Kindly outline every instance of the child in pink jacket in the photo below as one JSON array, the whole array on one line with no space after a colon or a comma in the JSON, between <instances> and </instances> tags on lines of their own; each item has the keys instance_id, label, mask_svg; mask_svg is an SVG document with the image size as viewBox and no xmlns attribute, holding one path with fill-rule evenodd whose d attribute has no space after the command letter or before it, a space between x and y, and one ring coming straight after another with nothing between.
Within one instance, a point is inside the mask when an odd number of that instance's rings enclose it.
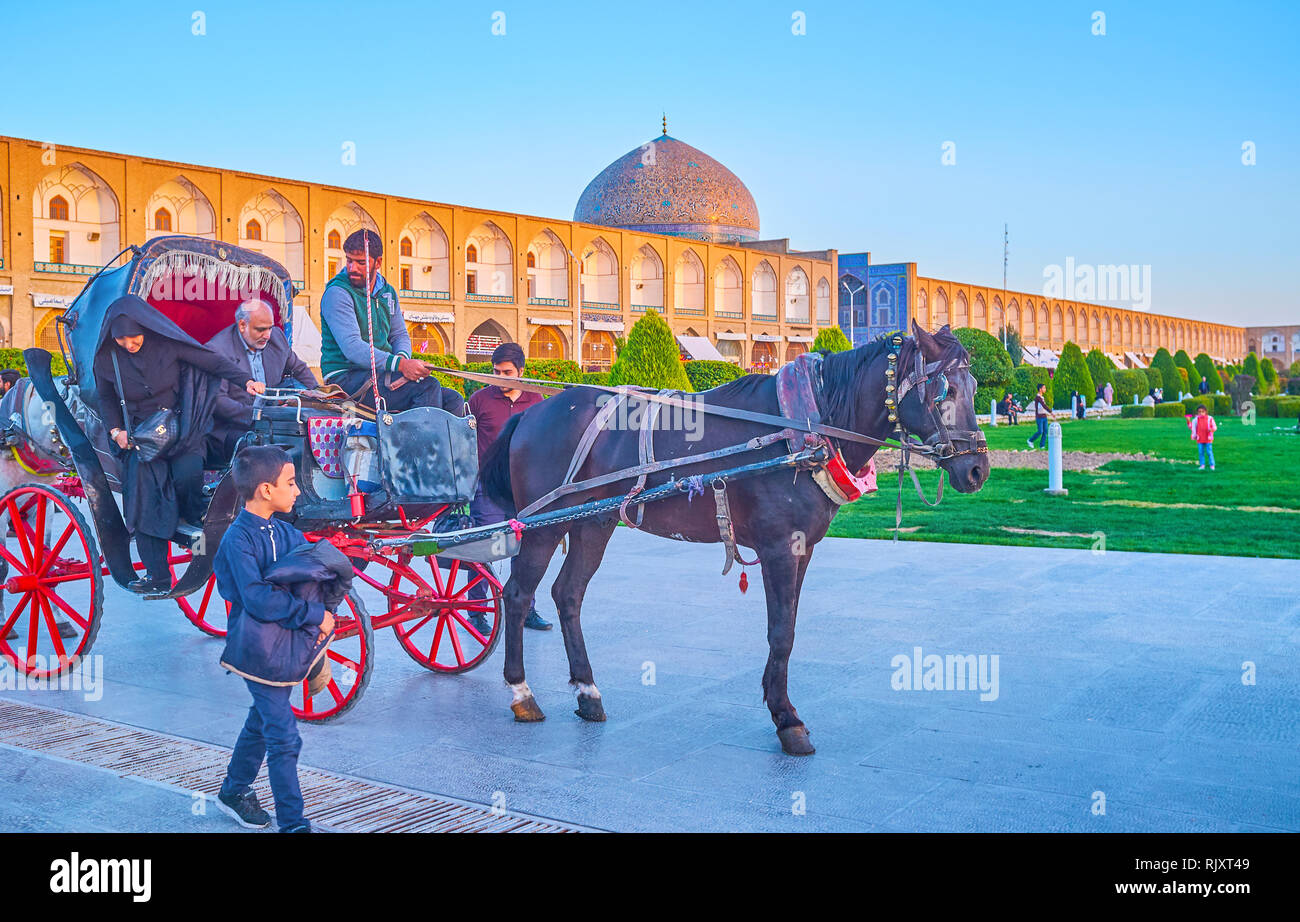
<instances>
[{"instance_id":1,"label":"child in pink jacket","mask_svg":"<svg viewBox=\"0 0 1300 922\"><path fill-rule=\"evenodd\" d=\"M1215 470L1215 462L1212 445L1217 425L1213 417L1209 415L1206 406L1202 405L1197 408L1196 415L1189 417L1189 426L1192 440L1198 444L1199 470L1205 470L1207 457L1210 471Z\"/></svg>"}]
</instances>

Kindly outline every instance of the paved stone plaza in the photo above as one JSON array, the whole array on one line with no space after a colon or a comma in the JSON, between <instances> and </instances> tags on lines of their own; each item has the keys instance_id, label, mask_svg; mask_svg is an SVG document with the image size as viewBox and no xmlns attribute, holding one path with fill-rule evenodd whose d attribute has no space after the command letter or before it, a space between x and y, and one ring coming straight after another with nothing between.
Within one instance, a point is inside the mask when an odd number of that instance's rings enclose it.
<instances>
[{"instance_id":1,"label":"paved stone plaza","mask_svg":"<svg viewBox=\"0 0 1300 922\"><path fill-rule=\"evenodd\" d=\"M528 679L549 719L533 726L513 723L501 677L502 647L479 670L460 676L434 676L410 661L387 630L379 635L373 680L359 704L335 723L303 726L303 764L485 804L504 791L506 809L612 830L635 831L1300 831L1300 564L1294 561L836 539L819 544L806 581L791 671L791 697L811 730L818 754L801 760L782 755L759 689L765 656L765 606L756 569L748 595L737 592L737 573L721 578L721 547L675 543L619 529L589 592L584 616L588 646L610 721L600 726L577 719L560 634L526 632ZM112 585L95 653L104 656L105 688L98 702L74 692L5 691L4 696L227 746L235 740L249 701L244 684L217 666L223 642L200 635L171 603L142 603ZM8 830L231 830L235 826L216 813L193 817L189 796L91 768L9 748L0 757L0 828ZM893 690L891 660L921 653L998 655L998 695L984 702L978 691ZM1246 661L1255 666L1255 685L1241 681ZM549 616L554 609L544 592L539 607Z\"/></svg>"}]
</instances>

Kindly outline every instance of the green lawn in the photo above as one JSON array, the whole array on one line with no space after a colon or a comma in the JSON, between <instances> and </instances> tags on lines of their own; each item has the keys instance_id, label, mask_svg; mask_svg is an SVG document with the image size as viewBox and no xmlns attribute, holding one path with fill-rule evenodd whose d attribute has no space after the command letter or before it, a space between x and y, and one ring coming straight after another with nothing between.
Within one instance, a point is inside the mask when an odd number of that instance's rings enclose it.
<instances>
[{"instance_id":1,"label":"green lawn","mask_svg":"<svg viewBox=\"0 0 1300 922\"><path fill-rule=\"evenodd\" d=\"M1065 498L1045 495L1046 471L994 467L987 485L977 494L963 495L947 488L941 505L932 509L921 505L908 478L904 488L903 532L899 539L1091 548L1103 533L1106 550L1146 551L1300 558L1300 436L1284 429L1293 425L1287 420L1261 418L1250 427L1234 417L1219 418L1215 442L1217 471L1199 471L1195 465L1152 461L1114 461L1093 472L1064 472ZM1194 461L1197 453L1183 418L1151 420L1087 420L1062 423L1064 449L1081 451L1143 452L1161 458ZM841 508L829 532L833 536L891 538L898 478L893 470L880 472L880 492ZM1032 426L986 428L990 449L1023 448ZM928 496L932 498L938 474L930 470L920 475ZM1007 528L1068 534L1056 535L1015 533Z\"/></svg>"}]
</instances>

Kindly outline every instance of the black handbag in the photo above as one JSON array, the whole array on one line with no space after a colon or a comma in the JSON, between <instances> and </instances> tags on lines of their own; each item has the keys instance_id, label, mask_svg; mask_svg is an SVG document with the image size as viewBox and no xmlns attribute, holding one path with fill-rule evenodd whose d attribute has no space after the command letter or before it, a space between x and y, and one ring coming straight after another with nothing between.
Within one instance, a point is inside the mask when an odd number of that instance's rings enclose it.
<instances>
[{"instance_id":1,"label":"black handbag","mask_svg":"<svg viewBox=\"0 0 1300 922\"><path fill-rule=\"evenodd\" d=\"M164 452L176 439L178 432L178 418L175 410L163 408L156 411L144 420L132 431L128 429L129 445L137 450L142 461L151 462ZM130 417L125 401L117 354L114 350L111 354L122 413L124 427L129 425Z\"/></svg>"}]
</instances>

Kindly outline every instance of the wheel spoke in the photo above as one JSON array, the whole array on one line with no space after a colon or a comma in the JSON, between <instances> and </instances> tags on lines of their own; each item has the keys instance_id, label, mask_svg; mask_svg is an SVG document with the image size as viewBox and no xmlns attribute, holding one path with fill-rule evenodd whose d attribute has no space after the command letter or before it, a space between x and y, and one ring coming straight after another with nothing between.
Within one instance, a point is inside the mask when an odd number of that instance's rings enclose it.
<instances>
[{"instance_id":1,"label":"wheel spoke","mask_svg":"<svg viewBox=\"0 0 1300 922\"><path fill-rule=\"evenodd\" d=\"M461 646L457 630L451 620L444 615L440 617L440 625L446 623L448 633L452 642L453 650L458 666L464 666L466 661Z\"/></svg>"},{"instance_id":2,"label":"wheel spoke","mask_svg":"<svg viewBox=\"0 0 1300 922\"><path fill-rule=\"evenodd\" d=\"M342 696L338 689L336 682L331 678L326 687L335 701L336 706L342 704L344 700L344 696Z\"/></svg>"},{"instance_id":3,"label":"wheel spoke","mask_svg":"<svg viewBox=\"0 0 1300 922\"><path fill-rule=\"evenodd\" d=\"M451 617L461 624L480 644L486 647L489 639L484 636L458 612L455 609L445 608L443 610L449 613Z\"/></svg>"},{"instance_id":4,"label":"wheel spoke","mask_svg":"<svg viewBox=\"0 0 1300 922\"><path fill-rule=\"evenodd\" d=\"M28 566L21 567L26 572L30 572L34 567L34 561L33 552L28 543L27 528L25 521L15 508L13 501L9 500L6 505L15 532L24 556L28 562Z\"/></svg>"},{"instance_id":5,"label":"wheel spoke","mask_svg":"<svg viewBox=\"0 0 1300 922\"><path fill-rule=\"evenodd\" d=\"M55 592L46 589L43 593L44 598L48 600L51 599L60 607L62 611L75 621L83 630L89 630L89 621L83 618L78 612L71 607Z\"/></svg>"},{"instance_id":6,"label":"wheel spoke","mask_svg":"<svg viewBox=\"0 0 1300 922\"><path fill-rule=\"evenodd\" d=\"M36 576L43 577L49 569L51 565L58 557L70 536L75 532L75 525L70 521L60 538L53 548L49 551L48 555L42 564Z\"/></svg>"},{"instance_id":7,"label":"wheel spoke","mask_svg":"<svg viewBox=\"0 0 1300 922\"><path fill-rule=\"evenodd\" d=\"M439 646L444 627L445 619L438 617L437 626L435 632L427 658L430 663L436 663Z\"/></svg>"},{"instance_id":8,"label":"wheel spoke","mask_svg":"<svg viewBox=\"0 0 1300 922\"><path fill-rule=\"evenodd\" d=\"M18 570L20 574L25 575L30 572L27 565L19 560L2 544L0 544L0 556L3 556L5 560Z\"/></svg>"},{"instance_id":9,"label":"wheel spoke","mask_svg":"<svg viewBox=\"0 0 1300 922\"><path fill-rule=\"evenodd\" d=\"M336 651L331 648L329 651L329 655L332 661L351 669L355 673L359 675L362 671L359 663Z\"/></svg>"},{"instance_id":10,"label":"wheel spoke","mask_svg":"<svg viewBox=\"0 0 1300 922\"><path fill-rule=\"evenodd\" d=\"M32 597L32 592L29 590L23 594L21 601L15 608L13 613L0 629L0 643L4 643L4 639L8 634L18 620Z\"/></svg>"},{"instance_id":11,"label":"wheel spoke","mask_svg":"<svg viewBox=\"0 0 1300 922\"><path fill-rule=\"evenodd\" d=\"M301 683L302 687L303 703L302 709L305 713L309 714L313 712L312 699L309 689L309 683L305 680Z\"/></svg>"},{"instance_id":12,"label":"wheel spoke","mask_svg":"<svg viewBox=\"0 0 1300 922\"><path fill-rule=\"evenodd\" d=\"M47 502L46 496L40 495L37 499L37 520L33 538L33 551L36 556L36 562L38 570L45 569L39 565L44 561L45 543L44 545Z\"/></svg>"},{"instance_id":13,"label":"wheel spoke","mask_svg":"<svg viewBox=\"0 0 1300 922\"><path fill-rule=\"evenodd\" d=\"M41 605L45 623L61 665L66 665L68 658L62 640L59 634L51 608L47 598L41 597Z\"/></svg>"}]
</instances>

